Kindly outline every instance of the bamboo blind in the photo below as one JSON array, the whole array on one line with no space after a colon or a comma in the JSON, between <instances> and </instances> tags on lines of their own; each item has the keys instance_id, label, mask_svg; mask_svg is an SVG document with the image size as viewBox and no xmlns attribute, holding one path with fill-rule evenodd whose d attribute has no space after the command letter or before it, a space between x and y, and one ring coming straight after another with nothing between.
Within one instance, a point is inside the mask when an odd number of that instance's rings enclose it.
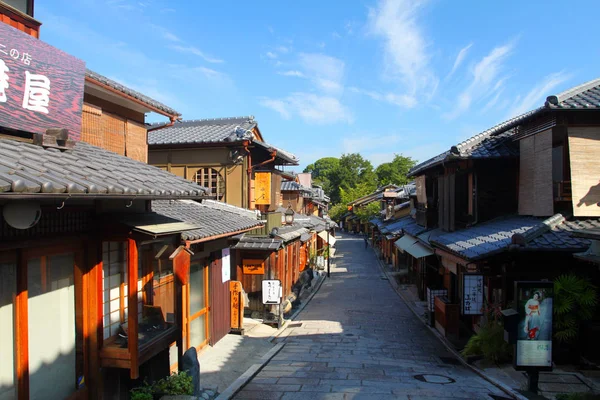
<instances>
[{"instance_id":1,"label":"bamboo blind","mask_svg":"<svg viewBox=\"0 0 600 400\"><path fill-rule=\"evenodd\" d=\"M533 215L535 198L534 200L534 178L535 150L535 136L531 136L520 140L520 161L518 209L520 215Z\"/></svg>"},{"instance_id":2,"label":"bamboo blind","mask_svg":"<svg viewBox=\"0 0 600 400\"><path fill-rule=\"evenodd\" d=\"M147 157L148 153L147 144L147 130L143 125L127 119L126 125L127 129L126 136L126 156L135 160L147 163Z\"/></svg>"},{"instance_id":3,"label":"bamboo blind","mask_svg":"<svg viewBox=\"0 0 600 400\"><path fill-rule=\"evenodd\" d=\"M535 155L534 178L534 216L549 216L553 215L554 208L553 193L552 168L552 129L548 129L533 136L535 140Z\"/></svg>"},{"instance_id":4,"label":"bamboo blind","mask_svg":"<svg viewBox=\"0 0 600 400\"><path fill-rule=\"evenodd\" d=\"M600 206L598 206L600 199L600 128L595 127L568 128L568 139L571 174L572 200L574 216L596 217L600 217Z\"/></svg>"},{"instance_id":5,"label":"bamboo blind","mask_svg":"<svg viewBox=\"0 0 600 400\"><path fill-rule=\"evenodd\" d=\"M126 124L126 120L115 115L104 112L102 114L102 122L104 133L104 148L121 155L125 155L125 142Z\"/></svg>"},{"instance_id":6,"label":"bamboo blind","mask_svg":"<svg viewBox=\"0 0 600 400\"><path fill-rule=\"evenodd\" d=\"M98 147L103 147L104 141L103 139L102 112L101 108L85 103L84 102L82 109L82 133L81 140Z\"/></svg>"}]
</instances>

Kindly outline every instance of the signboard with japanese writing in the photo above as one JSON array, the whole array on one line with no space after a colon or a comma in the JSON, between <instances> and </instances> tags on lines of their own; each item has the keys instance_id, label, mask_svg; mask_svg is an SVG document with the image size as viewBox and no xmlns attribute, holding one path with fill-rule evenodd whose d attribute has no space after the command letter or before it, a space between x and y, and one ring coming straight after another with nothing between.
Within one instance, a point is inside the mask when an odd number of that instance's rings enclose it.
<instances>
[{"instance_id":1,"label":"signboard with japanese writing","mask_svg":"<svg viewBox=\"0 0 600 400\"><path fill-rule=\"evenodd\" d=\"M477 274L463 274L463 286L462 309L462 315L482 315L483 311L483 291L484 287L483 282L483 275Z\"/></svg>"},{"instance_id":2,"label":"signboard with japanese writing","mask_svg":"<svg viewBox=\"0 0 600 400\"><path fill-rule=\"evenodd\" d=\"M222 283L224 283L230 280L230 272L231 268L230 259L230 250L229 248L226 248L222 249Z\"/></svg>"},{"instance_id":3,"label":"signboard with japanese writing","mask_svg":"<svg viewBox=\"0 0 600 400\"><path fill-rule=\"evenodd\" d=\"M280 280L262 280L262 300L263 304L280 304L282 295L282 289Z\"/></svg>"},{"instance_id":4,"label":"signboard with japanese writing","mask_svg":"<svg viewBox=\"0 0 600 400\"><path fill-rule=\"evenodd\" d=\"M271 172L255 172L255 203L259 205L269 205L271 202Z\"/></svg>"},{"instance_id":5,"label":"signboard with japanese writing","mask_svg":"<svg viewBox=\"0 0 600 400\"><path fill-rule=\"evenodd\" d=\"M244 259L243 262L243 273L246 274L252 274L259 275L264 274L264 261L259 259Z\"/></svg>"},{"instance_id":6,"label":"signboard with japanese writing","mask_svg":"<svg viewBox=\"0 0 600 400\"><path fill-rule=\"evenodd\" d=\"M515 285L515 293L518 316L517 331L517 339L515 363L515 369L526 369L534 367L543 370L551 370L552 366L553 306L553 282L529 282L517 281Z\"/></svg>"},{"instance_id":7,"label":"signboard with japanese writing","mask_svg":"<svg viewBox=\"0 0 600 400\"><path fill-rule=\"evenodd\" d=\"M230 299L231 311L230 315L231 319L231 328L236 329L240 329L243 325L243 321L240 320L240 317L243 318L243 308L244 308L242 296L241 297L242 287L241 282L237 281L230 281Z\"/></svg>"},{"instance_id":8,"label":"signboard with japanese writing","mask_svg":"<svg viewBox=\"0 0 600 400\"><path fill-rule=\"evenodd\" d=\"M34 133L43 133L50 128L64 128L69 130L69 138L79 140L81 132L81 117L86 63L70 55L6 24L0 24L0 123L2 127Z\"/></svg>"}]
</instances>

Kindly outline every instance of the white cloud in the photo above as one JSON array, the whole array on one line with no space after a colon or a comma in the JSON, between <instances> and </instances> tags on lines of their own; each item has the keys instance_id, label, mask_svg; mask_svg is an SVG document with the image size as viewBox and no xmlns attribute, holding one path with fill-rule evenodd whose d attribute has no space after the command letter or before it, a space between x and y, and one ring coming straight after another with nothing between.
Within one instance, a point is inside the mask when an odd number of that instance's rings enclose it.
<instances>
[{"instance_id":1,"label":"white cloud","mask_svg":"<svg viewBox=\"0 0 600 400\"><path fill-rule=\"evenodd\" d=\"M171 32L166 31L163 33L163 37L168 40L171 41L176 42L180 42L181 40L181 39Z\"/></svg>"},{"instance_id":2,"label":"white cloud","mask_svg":"<svg viewBox=\"0 0 600 400\"><path fill-rule=\"evenodd\" d=\"M274 53L269 51L269 52L266 53L266 56L271 59L276 59L278 57L277 54Z\"/></svg>"},{"instance_id":3,"label":"white cloud","mask_svg":"<svg viewBox=\"0 0 600 400\"><path fill-rule=\"evenodd\" d=\"M441 115L446 119L453 119L457 117L468 110L474 102L480 101L493 95L502 88L507 76L501 76L504 71L504 63L512 52L514 45L513 41L509 43L495 48L478 62L474 66L471 71L472 78L470 84L458 95L456 105L453 110Z\"/></svg>"},{"instance_id":4,"label":"white cloud","mask_svg":"<svg viewBox=\"0 0 600 400\"><path fill-rule=\"evenodd\" d=\"M177 51L184 53L188 53L196 55L200 57L206 61L210 63L221 63L225 62L221 59L215 58L207 55L195 46L190 46L174 45L170 47Z\"/></svg>"},{"instance_id":5,"label":"white cloud","mask_svg":"<svg viewBox=\"0 0 600 400\"><path fill-rule=\"evenodd\" d=\"M427 44L418 21L419 14L426 1L392 0L381 0L376 9L371 9L369 13L369 30L372 34L382 37L384 41L384 65L386 74L390 77L399 81L408 97L416 97L421 94L426 98L430 98L436 90L439 80L433 72L430 66L430 56L427 51Z\"/></svg>"},{"instance_id":6,"label":"white cloud","mask_svg":"<svg viewBox=\"0 0 600 400\"><path fill-rule=\"evenodd\" d=\"M320 53L301 53L299 56L299 63L305 74L315 84L318 89L328 93L340 93L343 89L342 82L344 75L345 64L342 60Z\"/></svg>"},{"instance_id":7,"label":"white cloud","mask_svg":"<svg viewBox=\"0 0 600 400\"><path fill-rule=\"evenodd\" d=\"M286 104L283 100L263 98L259 100L259 104L267 108L272 109L277 112L285 119L290 119L291 115Z\"/></svg>"},{"instance_id":8,"label":"white cloud","mask_svg":"<svg viewBox=\"0 0 600 400\"><path fill-rule=\"evenodd\" d=\"M553 89L570 79L571 79L571 75L561 71L562 72L553 73L545 77L539 82L523 97L519 96L508 112L507 119L524 113L542 105L542 101L549 95Z\"/></svg>"},{"instance_id":9,"label":"white cloud","mask_svg":"<svg viewBox=\"0 0 600 400\"><path fill-rule=\"evenodd\" d=\"M456 58L453 66L451 71L448 75L448 78L453 75L458 68L462 63L466 57L467 54L469 50L472 46L473 44L471 43L466 46L460 50Z\"/></svg>"},{"instance_id":10,"label":"white cloud","mask_svg":"<svg viewBox=\"0 0 600 400\"><path fill-rule=\"evenodd\" d=\"M289 53L291 49L289 47L283 46L279 46L274 49L280 53L285 54Z\"/></svg>"},{"instance_id":11,"label":"white cloud","mask_svg":"<svg viewBox=\"0 0 600 400\"><path fill-rule=\"evenodd\" d=\"M350 123L354 121L350 112L337 98L326 95L318 95L313 93L295 92L283 99L260 98L259 103L265 107L270 108L279 113L283 118L288 119L293 115L297 115L303 119L308 123L323 124L330 124L340 122Z\"/></svg>"},{"instance_id":12,"label":"white cloud","mask_svg":"<svg viewBox=\"0 0 600 400\"><path fill-rule=\"evenodd\" d=\"M353 92L365 95L377 101L387 102L387 103L405 108L414 108L417 104L417 100L415 97L403 94L399 95L391 92L387 93L382 93L375 91L364 90L356 87L350 87L349 90Z\"/></svg>"},{"instance_id":13,"label":"white cloud","mask_svg":"<svg viewBox=\"0 0 600 400\"><path fill-rule=\"evenodd\" d=\"M285 76L298 77L303 78L304 76L304 75L301 71L295 70L289 70L287 71L281 71L277 73L280 75Z\"/></svg>"}]
</instances>

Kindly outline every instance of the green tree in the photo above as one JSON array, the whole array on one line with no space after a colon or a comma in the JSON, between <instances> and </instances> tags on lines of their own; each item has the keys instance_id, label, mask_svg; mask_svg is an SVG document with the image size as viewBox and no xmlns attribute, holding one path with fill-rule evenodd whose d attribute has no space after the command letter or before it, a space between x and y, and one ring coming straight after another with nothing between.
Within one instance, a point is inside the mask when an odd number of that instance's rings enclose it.
<instances>
[{"instance_id":1,"label":"green tree","mask_svg":"<svg viewBox=\"0 0 600 400\"><path fill-rule=\"evenodd\" d=\"M405 156L396 154L391 162L381 164L376 168L375 172L377 176L377 181L379 186L394 184L400 185L408 183L409 179L407 177L408 171L416 164L416 160Z\"/></svg>"},{"instance_id":2,"label":"green tree","mask_svg":"<svg viewBox=\"0 0 600 400\"><path fill-rule=\"evenodd\" d=\"M334 157L326 157L317 160L313 164L309 164L304 170L305 173L310 172L315 185L321 185L324 191L329 196L332 190L331 179L332 171L339 166L340 160Z\"/></svg>"},{"instance_id":3,"label":"green tree","mask_svg":"<svg viewBox=\"0 0 600 400\"><path fill-rule=\"evenodd\" d=\"M360 187L361 184L368 189L365 194L369 193L376 189L377 185L377 177L370 161L365 159L359 153L353 153L349 154L343 154L339 161L339 165L332 170L330 177L331 187L330 196L333 203L337 203L341 201L341 190L343 189L347 191L352 188Z\"/></svg>"},{"instance_id":4,"label":"green tree","mask_svg":"<svg viewBox=\"0 0 600 400\"><path fill-rule=\"evenodd\" d=\"M340 222L341 216L347 212L347 206L343 203L338 203L329 208L328 214L332 220Z\"/></svg>"},{"instance_id":5,"label":"green tree","mask_svg":"<svg viewBox=\"0 0 600 400\"><path fill-rule=\"evenodd\" d=\"M374 217L378 216L381 210L381 206L379 201L374 201L363 207L360 207L355 210L355 214L360 218L361 223L365 223Z\"/></svg>"}]
</instances>

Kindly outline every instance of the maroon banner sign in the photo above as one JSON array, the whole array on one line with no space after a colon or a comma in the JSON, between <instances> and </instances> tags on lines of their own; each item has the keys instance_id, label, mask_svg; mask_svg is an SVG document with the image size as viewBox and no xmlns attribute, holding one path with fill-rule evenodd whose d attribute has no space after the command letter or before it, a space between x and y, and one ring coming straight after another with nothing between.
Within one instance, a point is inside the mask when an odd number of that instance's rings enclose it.
<instances>
[{"instance_id":1,"label":"maroon banner sign","mask_svg":"<svg viewBox=\"0 0 600 400\"><path fill-rule=\"evenodd\" d=\"M85 73L85 62L70 55L6 24L0 22L0 125L7 128L34 133L43 133L50 128L65 128L69 130L69 139L79 140L81 135L81 118Z\"/></svg>"}]
</instances>

